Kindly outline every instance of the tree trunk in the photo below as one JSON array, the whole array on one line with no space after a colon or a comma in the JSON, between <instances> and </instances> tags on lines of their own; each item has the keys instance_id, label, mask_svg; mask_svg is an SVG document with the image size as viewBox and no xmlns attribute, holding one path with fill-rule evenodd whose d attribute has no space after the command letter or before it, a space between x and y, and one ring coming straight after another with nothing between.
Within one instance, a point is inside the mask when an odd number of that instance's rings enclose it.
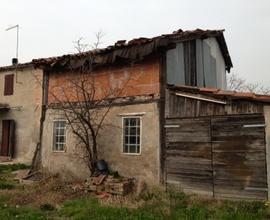
<instances>
[{"instance_id":1,"label":"tree trunk","mask_svg":"<svg viewBox=\"0 0 270 220\"><path fill-rule=\"evenodd\" d=\"M92 175L96 170L97 166L98 155L97 154L97 144L96 137L94 136L92 137L93 143L93 151L91 163L91 171Z\"/></svg>"}]
</instances>

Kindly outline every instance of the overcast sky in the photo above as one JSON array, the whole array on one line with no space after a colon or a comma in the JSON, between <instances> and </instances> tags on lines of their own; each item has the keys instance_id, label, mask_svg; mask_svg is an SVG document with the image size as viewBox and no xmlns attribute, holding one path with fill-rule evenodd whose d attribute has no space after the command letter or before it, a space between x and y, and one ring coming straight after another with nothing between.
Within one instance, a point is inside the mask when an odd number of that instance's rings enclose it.
<instances>
[{"instance_id":1,"label":"overcast sky","mask_svg":"<svg viewBox=\"0 0 270 220\"><path fill-rule=\"evenodd\" d=\"M171 32L180 28L184 30L197 28L206 29L225 29L225 36L234 66L232 71L251 82L257 82L266 85L270 85L270 0L164 0L67 0L0 0L0 65L10 65L12 57L15 57L16 39L16 30L11 30L6 33L5 29L11 25L20 24L19 47L19 58L20 62L30 61L34 58L46 57L75 52L72 42L81 37L85 37L85 42L90 43L95 41L94 33L101 30L106 34L103 39L103 47L113 43L120 39L129 40L136 37L150 37Z\"/></svg>"}]
</instances>

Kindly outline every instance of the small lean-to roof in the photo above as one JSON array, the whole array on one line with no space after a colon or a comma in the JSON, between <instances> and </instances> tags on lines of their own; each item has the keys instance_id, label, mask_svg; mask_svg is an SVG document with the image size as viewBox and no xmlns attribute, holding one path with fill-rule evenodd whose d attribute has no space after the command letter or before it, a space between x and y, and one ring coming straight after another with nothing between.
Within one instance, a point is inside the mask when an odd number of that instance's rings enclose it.
<instances>
[{"instance_id":1,"label":"small lean-to roof","mask_svg":"<svg viewBox=\"0 0 270 220\"><path fill-rule=\"evenodd\" d=\"M244 92L230 91L213 88L202 88L190 86L186 86L168 85L168 89L169 89L176 92L180 92L189 93L195 95L202 95L219 99L224 100L247 100L251 101L267 103L270 104L270 96L268 95L262 95L254 93L248 92Z\"/></svg>"},{"instance_id":2,"label":"small lean-to roof","mask_svg":"<svg viewBox=\"0 0 270 220\"><path fill-rule=\"evenodd\" d=\"M10 109L9 106L6 104L4 104L0 103L0 112L10 111L8 110Z\"/></svg>"},{"instance_id":3,"label":"small lean-to roof","mask_svg":"<svg viewBox=\"0 0 270 220\"><path fill-rule=\"evenodd\" d=\"M215 37L218 43L225 61L226 68L229 72L232 66L232 62L229 53L224 36L223 34L224 30L204 30L198 29L189 31L183 31L180 29L177 31L175 31L171 34L166 34L151 38L136 38L127 42L124 40L119 40L113 45L102 49L98 49L80 53L72 54L68 54L61 56L45 58L35 59L31 62L37 67L48 68L56 68L71 67L75 68L85 64L91 59L92 64L97 64L102 65L115 63L117 59L141 59L146 56L158 51L158 49L167 47L178 42L180 42L197 39L203 39L211 37ZM94 56L94 62L92 61Z\"/></svg>"}]
</instances>

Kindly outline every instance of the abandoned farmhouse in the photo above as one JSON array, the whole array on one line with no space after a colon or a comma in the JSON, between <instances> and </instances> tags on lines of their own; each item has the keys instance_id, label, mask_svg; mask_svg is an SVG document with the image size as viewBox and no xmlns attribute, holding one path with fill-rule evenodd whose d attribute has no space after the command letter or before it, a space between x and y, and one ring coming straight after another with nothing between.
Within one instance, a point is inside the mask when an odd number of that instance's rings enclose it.
<instances>
[{"instance_id":1,"label":"abandoned farmhouse","mask_svg":"<svg viewBox=\"0 0 270 220\"><path fill-rule=\"evenodd\" d=\"M91 73L95 83L90 101L103 100L106 107L106 100L113 100L104 120L104 124L97 138L98 150L98 158L106 160L110 169L118 172L123 176L142 178L150 185L161 185L193 193L212 196L216 198L257 199L270 199L270 153L270 96L226 90L226 76L233 66L222 30L197 30L190 31L179 31L151 38L138 38L128 42L121 40L106 48L80 53L33 60L29 63L17 64L0 68L0 160L5 161L11 160L15 162L32 163L33 158L38 158L43 169L51 173L59 173L64 179L85 179L91 174L83 158L83 153L78 149L76 137L61 109L57 108L59 103L77 103L81 98L71 88L68 79L87 77L87 73L78 73L83 69ZM109 90L119 91L113 97Z\"/></svg>"}]
</instances>

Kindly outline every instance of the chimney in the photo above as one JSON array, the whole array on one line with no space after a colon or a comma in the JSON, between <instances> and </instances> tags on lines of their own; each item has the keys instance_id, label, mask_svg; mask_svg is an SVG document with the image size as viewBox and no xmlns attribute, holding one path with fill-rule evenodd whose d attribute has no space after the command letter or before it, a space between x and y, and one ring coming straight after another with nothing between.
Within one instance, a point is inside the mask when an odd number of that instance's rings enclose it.
<instances>
[{"instance_id":1,"label":"chimney","mask_svg":"<svg viewBox=\"0 0 270 220\"><path fill-rule=\"evenodd\" d=\"M18 59L16 58L12 58L12 65L14 65L14 66L18 64Z\"/></svg>"}]
</instances>

